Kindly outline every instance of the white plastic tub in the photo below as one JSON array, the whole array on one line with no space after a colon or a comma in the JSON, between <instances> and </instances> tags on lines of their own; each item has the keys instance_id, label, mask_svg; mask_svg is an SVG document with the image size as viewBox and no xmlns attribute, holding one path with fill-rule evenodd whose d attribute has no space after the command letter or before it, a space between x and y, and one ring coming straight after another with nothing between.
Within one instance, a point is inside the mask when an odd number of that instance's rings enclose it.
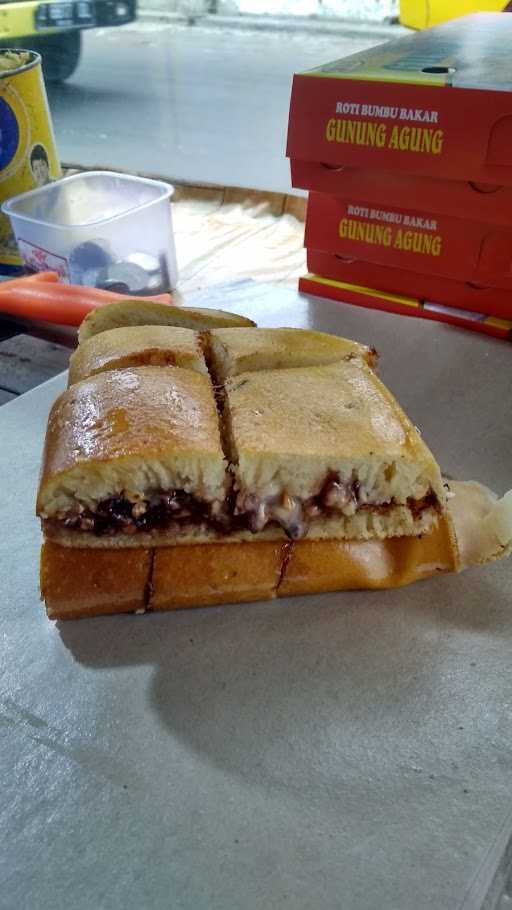
<instances>
[{"instance_id":1,"label":"white plastic tub","mask_svg":"<svg viewBox=\"0 0 512 910\"><path fill-rule=\"evenodd\" d=\"M63 280L73 283L110 287L117 290L126 290L115 285L127 280L127 293L150 294L176 287L177 270L170 200L174 190L172 186L160 181L102 171L94 171L68 177L38 189L16 196L3 204L2 211L9 216L21 255L27 267L36 271L47 270L57 271ZM147 273L147 283L140 280Z\"/></svg>"}]
</instances>

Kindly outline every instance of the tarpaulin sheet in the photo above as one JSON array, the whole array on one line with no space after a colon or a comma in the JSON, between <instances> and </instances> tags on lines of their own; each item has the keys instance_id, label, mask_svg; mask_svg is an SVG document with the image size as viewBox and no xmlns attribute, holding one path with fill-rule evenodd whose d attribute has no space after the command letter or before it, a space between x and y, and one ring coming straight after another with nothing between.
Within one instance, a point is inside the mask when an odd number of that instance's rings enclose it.
<instances>
[{"instance_id":1,"label":"tarpaulin sheet","mask_svg":"<svg viewBox=\"0 0 512 910\"><path fill-rule=\"evenodd\" d=\"M303 245L305 198L233 188L177 186L172 203L173 220L179 270L178 291L184 295L211 285L244 278L296 286L299 277L306 270L305 253Z\"/></svg>"}]
</instances>

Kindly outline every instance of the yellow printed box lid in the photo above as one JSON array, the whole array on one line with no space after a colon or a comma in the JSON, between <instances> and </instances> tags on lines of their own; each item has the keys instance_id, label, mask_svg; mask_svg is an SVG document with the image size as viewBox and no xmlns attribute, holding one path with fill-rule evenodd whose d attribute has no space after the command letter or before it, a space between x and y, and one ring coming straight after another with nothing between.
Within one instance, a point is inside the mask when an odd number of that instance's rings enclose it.
<instances>
[{"instance_id":1,"label":"yellow printed box lid","mask_svg":"<svg viewBox=\"0 0 512 910\"><path fill-rule=\"evenodd\" d=\"M444 23L436 27L394 40L305 72L307 76L376 81L501 91L512 91L512 15L505 13L477 13Z\"/></svg>"}]
</instances>

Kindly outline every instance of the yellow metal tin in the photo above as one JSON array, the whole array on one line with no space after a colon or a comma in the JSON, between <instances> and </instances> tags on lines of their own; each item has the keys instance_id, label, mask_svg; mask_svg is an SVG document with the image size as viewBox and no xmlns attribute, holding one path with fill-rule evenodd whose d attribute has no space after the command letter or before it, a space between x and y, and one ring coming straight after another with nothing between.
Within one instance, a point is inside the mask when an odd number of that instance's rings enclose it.
<instances>
[{"instance_id":1,"label":"yellow metal tin","mask_svg":"<svg viewBox=\"0 0 512 910\"><path fill-rule=\"evenodd\" d=\"M19 53L29 58L20 68L0 71L0 204L16 195L43 185L62 176L42 73L40 54L16 49L12 51L2 51L0 54ZM17 250L9 219L3 213L0 217L0 272L8 272L19 267L22 261Z\"/></svg>"}]
</instances>

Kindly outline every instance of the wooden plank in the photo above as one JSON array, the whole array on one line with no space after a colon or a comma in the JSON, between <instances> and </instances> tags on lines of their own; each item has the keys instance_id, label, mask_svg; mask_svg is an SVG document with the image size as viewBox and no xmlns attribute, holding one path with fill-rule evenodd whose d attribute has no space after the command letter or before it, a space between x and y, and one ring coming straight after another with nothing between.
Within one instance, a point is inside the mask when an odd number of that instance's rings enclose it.
<instances>
[{"instance_id":1,"label":"wooden plank","mask_svg":"<svg viewBox=\"0 0 512 910\"><path fill-rule=\"evenodd\" d=\"M17 397L14 393L8 392L0 387L0 406Z\"/></svg>"},{"instance_id":2,"label":"wooden plank","mask_svg":"<svg viewBox=\"0 0 512 910\"><path fill-rule=\"evenodd\" d=\"M26 335L18 335L0 342L0 387L6 391L15 394L21 394L26 391L33 388L67 368L69 359L69 350L61 345Z\"/></svg>"}]
</instances>

